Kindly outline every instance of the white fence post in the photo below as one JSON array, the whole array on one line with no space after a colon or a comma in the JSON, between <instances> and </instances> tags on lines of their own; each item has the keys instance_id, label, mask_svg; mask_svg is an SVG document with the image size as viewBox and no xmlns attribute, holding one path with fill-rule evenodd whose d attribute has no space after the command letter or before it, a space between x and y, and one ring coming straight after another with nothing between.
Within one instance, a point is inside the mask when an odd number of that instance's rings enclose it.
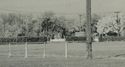
<instances>
[{"instance_id":1,"label":"white fence post","mask_svg":"<svg viewBox=\"0 0 125 67\"><path fill-rule=\"evenodd\" d=\"M28 56L28 45L26 41L25 46L25 58L29 57Z\"/></svg>"},{"instance_id":2,"label":"white fence post","mask_svg":"<svg viewBox=\"0 0 125 67\"><path fill-rule=\"evenodd\" d=\"M46 56L46 43L44 42L43 46L44 44L43 53L43 58L47 57Z\"/></svg>"},{"instance_id":3,"label":"white fence post","mask_svg":"<svg viewBox=\"0 0 125 67\"><path fill-rule=\"evenodd\" d=\"M65 46L65 58L69 57L68 56L68 43L66 41Z\"/></svg>"},{"instance_id":4,"label":"white fence post","mask_svg":"<svg viewBox=\"0 0 125 67\"><path fill-rule=\"evenodd\" d=\"M11 57L12 56L11 51L11 44L9 42L9 52L8 57Z\"/></svg>"}]
</instances>

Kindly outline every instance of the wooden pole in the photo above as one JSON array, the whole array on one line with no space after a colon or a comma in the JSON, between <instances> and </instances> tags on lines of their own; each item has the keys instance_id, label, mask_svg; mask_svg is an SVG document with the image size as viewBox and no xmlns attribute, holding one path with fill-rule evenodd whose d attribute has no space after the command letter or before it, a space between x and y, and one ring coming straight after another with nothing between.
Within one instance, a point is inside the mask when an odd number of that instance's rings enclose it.
<instances>
[{"instance_id":1,"label":"wooden pole","mask_svg":"<svg viewBox=\"0 0 125 67\"><path fill-rule=\"evenodd\" d=\"M92 35L91 22L91 0L86 0L86 9L87 23L86 33L87 37L87 51L88 55L87 53L87 59L92 59Z\"/></svg>"},{"instance_id":2,"label":"wooden pole","mask_svg":"<svg viewBox=\"0 0 125 67\"><path fill-rule=\"evenodd\" d=\"M46 43L44 42L43 46L44 44L43 53L43 58L47 57L46 56Z\"/></svg>"},{"instance_id":3,"label":"wooden pole","mask_svg":"<svg viewBox=\"0 0 125 67\"><path fill-rule=\"evenodd\" d=\"M12 56L11 51L11 44L9 42L9 52L8 57L11 57Z\"/></svg>"},{"instance_id":4,"label":"wooden pole","mask_svg":"<svg viewBox=\"0 0 125 67\"><path fill-rule=\"evenodd\" d=\"M25 58L29 57L28 56L28 42L27 44L28 38L28 22L27 24L28 20L28 17L26 17L26 21L27 21L25 25L26 27L26 31L25 35L26 37L25 50Z\"/></svg>"},{"instance_id":5,"label":"wooden pole","mask_svg":"<svg viewBox=\"0 0 125 67\"><path fill-rule=\"evenodd\" d=\"M25 58L29 57L28 56L28 45L26 41L25 46Z\"/></svg>"},{"instance_id":6,"label":"wooden pole","mask_svg":"<svg viewBox=\"0 0 125 67\"><path fill-rule=\"evenodd\" d=\"M116 19L117 25L120 25L120 21L119 14L121 12L117 11L113 13L116 13ZM118 30L118 36L120 36L120 30Z\"/></svg>"},{"instance_id":7,"label":"wooden pole","mask_svg":"<svg viewBox=\"0 0 125 67\"><path fill-rule=\"evenodd\" d=\"M82 14L80 14L79 17L80 25L82 25L82 21L81 23L82 18ZM82 28L83 27L80 27L80 32Z\"/></svg>"},{"instance_id":8,"label":"wooden pole","mask_svg":"<svg viewBox=\"0 0 125 67\"><path fill-rule=\"evenodd\" d=\"M68 56L68 43L66 41L65 46L65 58L69 57Z\"/></svg>"}]
</instances>

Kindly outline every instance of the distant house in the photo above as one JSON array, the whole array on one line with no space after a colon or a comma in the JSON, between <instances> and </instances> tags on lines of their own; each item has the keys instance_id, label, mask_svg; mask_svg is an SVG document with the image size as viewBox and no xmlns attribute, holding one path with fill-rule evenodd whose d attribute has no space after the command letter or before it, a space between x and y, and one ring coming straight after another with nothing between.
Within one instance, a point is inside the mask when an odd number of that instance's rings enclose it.
<instances>
[{"instance_id":1,"label":"distant house","mask_svg":"<svg viewBox=\"0 0 125 67\"><path fill-rule=\"evenodd\" d=\"M75 36L80 37L85 37L85 32L75 32Z\"/></svg>"},{"instance_id":2,"label":"distant house","mask_svg":"<svg viewBox=\"0 0 125 67\"><path fill-rule=\"evenodd\" d=\"M54 37L56 39L60 39L62 35L61 33L56 33Z\"/></svg>"}]
</instances>

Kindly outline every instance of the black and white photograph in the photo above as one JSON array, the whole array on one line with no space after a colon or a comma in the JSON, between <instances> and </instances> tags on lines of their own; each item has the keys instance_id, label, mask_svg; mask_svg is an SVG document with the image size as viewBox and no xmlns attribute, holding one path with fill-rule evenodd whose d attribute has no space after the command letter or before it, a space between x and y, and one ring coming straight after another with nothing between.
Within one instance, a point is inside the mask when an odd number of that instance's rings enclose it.
<instances>
[{"instance_id":1,"label":"black and white photograph","mask_svg":"<svg viewBox=\"0 0 125 67\"><path fill-rule=\"evenodd\" d=\"M0 0L0 67L125 67L125 0Z\"/></svg>"}]
</instances>

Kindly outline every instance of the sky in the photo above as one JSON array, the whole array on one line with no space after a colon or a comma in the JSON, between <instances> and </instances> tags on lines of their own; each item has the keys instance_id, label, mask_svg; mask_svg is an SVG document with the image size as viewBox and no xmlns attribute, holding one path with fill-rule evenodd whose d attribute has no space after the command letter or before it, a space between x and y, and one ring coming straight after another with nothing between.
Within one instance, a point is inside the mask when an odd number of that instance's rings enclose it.
<instances>
[{"instance_id":1,"label":"sky","mask_svg":"<svg viewBox=\"0 0 125 67\"><path fill-rule=\"evenodd\" d=\"M0 12L11 12L9 11L14 12L14 11L21 12L32 12L36 13L48 11L52 11L59 14L72 14L85 13L86 9L86 0L0 0ZM92 12L95 13L102 13L111 12L118 11L125 12L125 0L92 0Z\"/></svg>"}]
</instances>

